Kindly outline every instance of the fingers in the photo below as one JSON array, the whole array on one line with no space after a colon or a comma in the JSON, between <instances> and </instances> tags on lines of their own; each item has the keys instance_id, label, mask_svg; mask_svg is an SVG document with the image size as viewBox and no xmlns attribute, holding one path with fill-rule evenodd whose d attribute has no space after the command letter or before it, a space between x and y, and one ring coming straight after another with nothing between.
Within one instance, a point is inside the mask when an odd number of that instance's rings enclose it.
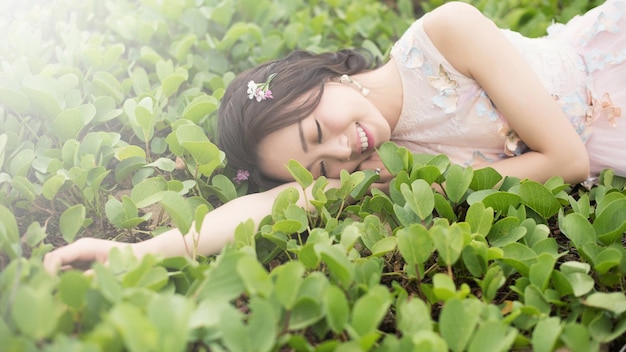
<instances>
[{"instance_id":1,"label":"fingers","mask_svg":"<svg viewBox=\"0 0 626 352\"><path fill-rule=\"evenodd\" d=\"M389 187L389 181L385 182L381 182L373 183L370 187L370 192L371 190L372 189L377 189L385 193L388 193Z\"/></svg>"},{"instance_id":2,"label":"fingers","mask_svg":"<svg viewBox=\"0 0 626 352\"><path fill-rule=\"evenodd\" d=\"M373 154L371 157L364 161L359 165L359 170L369 170L376 171L380 178L375 182L378 184L382 184L389 183L393 177L389 171L385 168L383 163L379 158L377 154Z\"/></svg>"},{"instance_id":3,"label":"fingers","mask_svg":"<svg viewBox=\"0 0 626 352\"><path fill-rule=\"evenodd\" d=\"M106 240L91 238L82 238L66 246L56 249L51 252L47 253L44 257L43 263L45 270L51 273L56 273L60 270L71 268L82 267L94 261L98 261L103 262L107 260L110 249L117 245L115 242Z\"/></svg>"}]
</instances>

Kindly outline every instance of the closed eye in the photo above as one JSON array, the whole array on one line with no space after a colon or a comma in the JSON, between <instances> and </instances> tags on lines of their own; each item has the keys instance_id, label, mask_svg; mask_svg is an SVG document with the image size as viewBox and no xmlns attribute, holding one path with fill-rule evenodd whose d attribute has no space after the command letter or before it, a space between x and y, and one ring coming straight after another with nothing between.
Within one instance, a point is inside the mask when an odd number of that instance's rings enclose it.
<instances>
[{"instance_id":1,"label":"closed eye","mask_svg":"<svg viewBox=\"0 0 626 352\"><path fill-rule=\"evenodd\" d=\"M316 119L315 121L316 125L318 134L318 143L320 143L321 144L323 140L323 136L320 124L319 123ZM327 174L326 167L324 161L321 161L320 164L320 175L322 176L326 176Z\"/></svg>"},{"instance_id":2,"label":"closed eye","mask_svg":"<svg viewBox=\"0 0 626 352\"><path fill-rule=\"evenodd\" d=\"M316 119L315 121L317 129L318 137L318 143L322 143L323 139L323 137L321 127L318 121Z\"/></svg>"}]
</instances>

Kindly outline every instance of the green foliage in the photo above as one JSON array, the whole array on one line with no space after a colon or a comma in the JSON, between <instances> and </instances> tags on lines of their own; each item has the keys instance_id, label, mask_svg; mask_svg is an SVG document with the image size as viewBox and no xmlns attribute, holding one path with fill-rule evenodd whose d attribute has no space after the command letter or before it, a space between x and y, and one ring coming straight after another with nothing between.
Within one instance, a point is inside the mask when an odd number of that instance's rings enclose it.
<instances>
[{"instance_id":1,"label":"green foliage","mask_svg":"<svg viewBox=\"0 0 626 352\"><path fill-rule=\"evenodd\" d=\"M349 46L364 47L384 59L391 45L422 10L431 9L442 1L306 1L270 0L88 1L66 0L49 4L29 0L1 2L0 30L8 35L0 47L0 336L3 350L172 351L374 350L501 351L516 349L589 351L623 346L626 329L626 251L623 244L626 227L626 182L606 169L598 185L589 190L553 179L543 183L501 177L493 168L475 170L452 165L446 156L417 155L388 142L378 151L388 170L395 176L388 195L367 189L378 177L372 172L341 173L341 186L332 190L324 177L315 180L298 162L289 162L289 171L303 188L311 186L311 212L296 206L299 191L288 188L277 197L271 216L258 225L246 220L234 231L235 242L213 258L134 258L129 251L113 250L108 265L94 264L92 276L71 270L54 277L43 270L40 258L54 246L87 235L128 240L154 233L169 224L194 233L208 211L247 192L247 184L233 181L237 170L231 170L216 143L216 112L225 87L239 71L297 48L323 52ZM562 22L594 5L597 1L481 0L472 2L500 25L540 36L553 18Z\"/></svg>"}]
</instances>

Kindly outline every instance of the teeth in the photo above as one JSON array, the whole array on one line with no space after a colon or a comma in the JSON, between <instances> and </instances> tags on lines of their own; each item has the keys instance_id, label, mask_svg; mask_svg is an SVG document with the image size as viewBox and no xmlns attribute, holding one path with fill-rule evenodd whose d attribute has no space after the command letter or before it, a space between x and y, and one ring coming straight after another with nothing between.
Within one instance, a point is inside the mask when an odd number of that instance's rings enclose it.
<instances>
[{"instance_id":1,"label":"teeth","mask_svg":"<svg viewBox=\"0 0 626 352\"><path fill-rule=\"evenodd\" d=\"M357 129L358 135L360 139L361 147L361 152L367 150L368 146L368 141L367 136L364 130L358 125L357 124Z\"/></svg>"}]
</instances>

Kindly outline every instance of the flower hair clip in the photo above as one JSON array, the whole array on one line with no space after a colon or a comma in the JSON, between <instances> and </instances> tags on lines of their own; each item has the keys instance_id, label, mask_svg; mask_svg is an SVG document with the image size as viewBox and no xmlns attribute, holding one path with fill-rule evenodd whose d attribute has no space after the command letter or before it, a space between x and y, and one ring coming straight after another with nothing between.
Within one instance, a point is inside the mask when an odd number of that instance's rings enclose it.
<instances>
[{"instance_id":1,"label":"flower hair clip","mask_svg":"<svg viewBox=\"0 0 626 352\"><path fill-rule=\"evenodd\" d=\"M272 92L269 88L270 83L272 79L276 76L275 72L268 77L267 82L257 83L253 81L249 81L247 87L248 87L247 91L248 97L250 100L254 99L258 102L268 99L273 99Z\"/></svg>"}]
</instances>

